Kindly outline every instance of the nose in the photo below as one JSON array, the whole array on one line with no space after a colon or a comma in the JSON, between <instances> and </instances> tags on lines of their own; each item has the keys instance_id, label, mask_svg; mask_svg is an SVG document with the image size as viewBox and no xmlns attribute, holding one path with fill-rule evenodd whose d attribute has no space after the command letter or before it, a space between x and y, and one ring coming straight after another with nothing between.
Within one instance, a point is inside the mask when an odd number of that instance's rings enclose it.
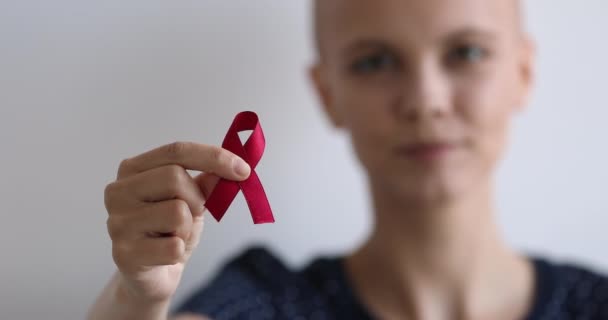
<instances>
[{"instance_id":1,"label":"nose","mask_svg":"<svg viewBox=\"0 0 608 320\"><path fill-rule=\"evenodd\" d=\"M397 99L394 102L394 111L396 116L401 119L411 122L424 121L436 118L443 118L451 110L450 99L449 80L439 66L429 61L430 62L420 63L408 76L404 77L404 82Z\"/></svg>"}]
</instances>

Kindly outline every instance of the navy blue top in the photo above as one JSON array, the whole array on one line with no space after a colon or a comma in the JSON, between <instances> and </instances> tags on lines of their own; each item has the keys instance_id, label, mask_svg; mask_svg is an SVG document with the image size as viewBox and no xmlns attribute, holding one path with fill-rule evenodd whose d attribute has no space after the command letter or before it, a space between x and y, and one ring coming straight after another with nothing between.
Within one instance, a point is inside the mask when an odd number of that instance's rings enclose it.
<instances>
[{"instance_id":1,"label":"navy blue top","mask_svg":"<svg viewBox=\"0 0 608 320\"><path fill-rule=\"evenodd\" d=\"M340 319L365 320L373 318L357 298L347 278L341 257L324 257L318 258L301 270L293 271L286 267L275 255L263 248L251 248L229 261L207 285L195 293L176 309L176 313L187 312L206 315L215 320L236 319L290 319L305 320ZM535 267L536 287L534 305L526 320L558 320L565 319L588 320L608 320L608 278L577 266L553 263L539 258L531 258Z\"/></svg>"}]
</instances>

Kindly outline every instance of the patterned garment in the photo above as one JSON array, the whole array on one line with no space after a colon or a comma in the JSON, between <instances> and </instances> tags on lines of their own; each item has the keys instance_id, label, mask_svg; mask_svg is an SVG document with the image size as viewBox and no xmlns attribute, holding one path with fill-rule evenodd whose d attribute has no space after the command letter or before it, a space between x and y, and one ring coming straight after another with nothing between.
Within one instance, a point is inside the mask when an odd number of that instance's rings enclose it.
<instances>
[{"instance_id":1,"label":"patterned garment","mask_svg":"<svg viewBox=\"0 0 608 320\"><path fill-rule=\"evenodd\" d=\"M208 285L197 292L176 309L175 313L187 312L206 315L216 320L236 319L251 320L276 319L315 320L331 319L368 320L373 318L357 299L346 277L341 257L319 257L302 270L293 271L288 268L270 252L263 248L252 248L229 261ZM608 320L608 278L577 266L556 264L539 258L531 258L534 264L536 275L536 294L534 306L526 320Z\"/></svg>"}]
</instances>

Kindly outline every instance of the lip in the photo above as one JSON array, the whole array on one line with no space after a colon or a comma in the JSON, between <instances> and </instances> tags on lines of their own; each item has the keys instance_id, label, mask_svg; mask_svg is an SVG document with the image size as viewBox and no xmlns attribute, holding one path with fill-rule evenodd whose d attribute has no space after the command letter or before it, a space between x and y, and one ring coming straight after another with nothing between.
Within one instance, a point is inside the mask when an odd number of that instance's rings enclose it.
<instances>
[{"instance_id":1,"label":"lip","mask_svg":"<svg viewBox=\"0 0 608 320\"><path fill-rule=\"evenodd\" d=\"M455 149L456 145L454 143L440 142L425 142L423 143L416 143L404 145L398 148L398 153L406 156L413 159L421 161L433 161L441 159L446 156Z\"/></svg>"}]
</instances>

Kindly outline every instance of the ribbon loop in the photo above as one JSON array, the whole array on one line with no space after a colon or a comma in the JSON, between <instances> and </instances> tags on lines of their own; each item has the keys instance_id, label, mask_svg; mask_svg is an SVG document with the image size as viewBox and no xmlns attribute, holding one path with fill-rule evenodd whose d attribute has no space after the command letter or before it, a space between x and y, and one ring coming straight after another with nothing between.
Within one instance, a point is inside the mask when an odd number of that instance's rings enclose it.
<instances>
[{"instance_id":1,"label":"ribbon loop","mask_svg":"<svg viewBox=\"0 0 608 320\"><path fill-rule=\"evenodd\" d=\"M251 166L251 175L245 180L240 182L221 179L207 200L205 205L214 218L219 222L223 217L239 191L242 190L250 211L254 224L271 223L275 221L266 195L255 169L261 158L264 152L265 146L265 138L257 114L250 111L246 111L237 114L224 139L222 147L234 153L246 161ZM252 133L243 146L238 133L244 131L252 130Z\"/></svg>"}]
</instances>

